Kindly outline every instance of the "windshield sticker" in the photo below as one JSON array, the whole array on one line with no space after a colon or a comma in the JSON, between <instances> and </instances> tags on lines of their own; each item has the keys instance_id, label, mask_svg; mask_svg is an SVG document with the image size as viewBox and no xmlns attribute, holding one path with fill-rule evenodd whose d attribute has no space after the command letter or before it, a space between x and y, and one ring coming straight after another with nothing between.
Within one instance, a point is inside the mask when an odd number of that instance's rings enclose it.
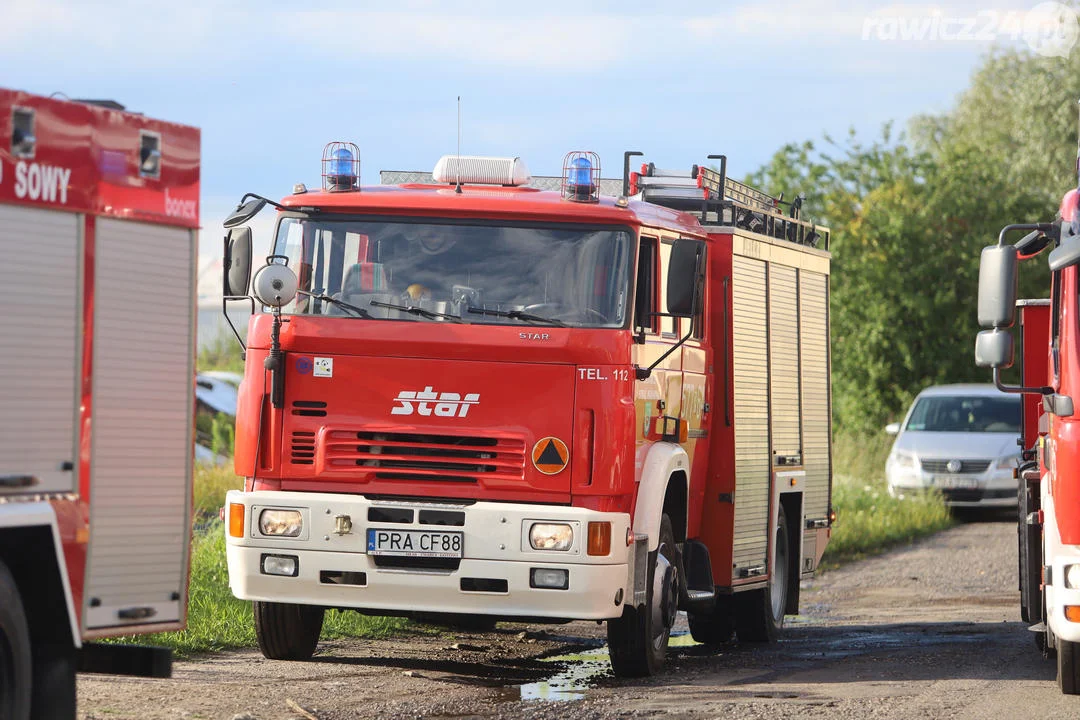
<instances>
[{"instance_id":1,"label":"windshield sticker","mask_svg":"<svg viewBox=\"0 0 1080 720\"><path fill-rule=\"evenodd\" d=\"M333 358L315 357L314 360L314 377L324 377L329 378L333 376Z\"/></svg>"},{"instance_id":2,"label":"windshield sticker","mask_svg":"<svg viewBox=\"0 0 1080 720\"><path fill-rule=\"evenodd\" d=\"M464 398L458 393L447 392L437 393L433 391L433 386L426 386L423 391L400 391L395 399L398 405L391 409L391 415L411 415L415 413L422 416L457 417L462 418L466 417L470 407L479 403L479 393L471 393L465 394Z\"/></svg>"}]
</instances>

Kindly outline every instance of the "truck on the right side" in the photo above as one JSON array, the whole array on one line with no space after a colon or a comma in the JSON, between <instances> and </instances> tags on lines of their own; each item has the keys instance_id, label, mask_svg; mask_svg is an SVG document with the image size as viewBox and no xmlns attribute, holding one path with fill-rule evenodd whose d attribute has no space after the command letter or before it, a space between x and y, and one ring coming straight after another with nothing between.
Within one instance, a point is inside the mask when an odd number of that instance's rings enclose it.
<instances>
[{"instance_id":1,"label":"truck on the right side","mask_svg":"<svg viewBox=\"0 0 1080 720\"><path fill-rule=\"evenodd\" d=\"M994 384L1002 391L1023 394L1020 459L1015 470L1020 481L1018 497L1018 569L1022 619L1029 624L1037 646L1045 656L1056 655L1058 684L1063 694L1080 695L1080 204L1080 187L1065 192L1057 215L1052 222L1012 224L1001 229L997 243L982 249L978 293L978 320L984 330L978 334L975 347L976 365L992 368ZM1034 259L1049 248L1050 298L1018 299L1018 263ZM1002 372L1013 366L1016 355L1020 358L1019 369L1006 382ZM1078 152L1078 186L1080 182L1080 156Z\"/></svg>"}]
</instances>

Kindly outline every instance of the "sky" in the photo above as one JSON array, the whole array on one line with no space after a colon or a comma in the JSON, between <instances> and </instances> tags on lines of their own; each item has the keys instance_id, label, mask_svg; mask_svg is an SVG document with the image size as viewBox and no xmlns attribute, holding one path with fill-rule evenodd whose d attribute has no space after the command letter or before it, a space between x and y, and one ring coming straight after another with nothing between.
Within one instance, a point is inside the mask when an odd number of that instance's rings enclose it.
<instances>
[{"instance_id":1,"label":"sky","mask_svg":"<svg viewBox=\"0 0 1080 720\"><path fill-rule=\"evenodd\" d=\"M723 152L735 177L754 170L784 144L855 131L873 137L886 122L949 110L982 56L996 44L1021 44L1024 16L1034 1L903 3L772 0L765 2L486 2L307 2L188 0L183 3L57 0L0 0L0 85L42 94L115 99L133 111L202 128L202 248L206 258L220 254L221 219L248 190L274 198L288 194L295 182L319 185L321 148L331 140L354 141L362 151L362 183L378 183L379 169L430 170L440 155L454 152L457 138L457 96L461 96L462 153L521 156L536 175L558 174L566 151L585 148L600 154L605 176L619 177L623 150L641 150L660 167L686 167ZM264 210L255 232L266 234L273 215Z\"/></svg>"}]
</instances>

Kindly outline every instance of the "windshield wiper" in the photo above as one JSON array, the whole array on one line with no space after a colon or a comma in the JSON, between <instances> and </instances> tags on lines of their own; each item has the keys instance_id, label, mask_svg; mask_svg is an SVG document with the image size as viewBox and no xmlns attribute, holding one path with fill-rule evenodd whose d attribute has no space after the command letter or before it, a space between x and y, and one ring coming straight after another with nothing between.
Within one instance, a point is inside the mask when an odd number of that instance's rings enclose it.
<instances>
[{"instance_id":1,"label":"windshield wiper","mask_svg":"<svg viewBox=\"0 0 1080 720\"><path fill-rule=\"evenodd\" d=\"M513 310L507 311L484 308L468 307L467 312L475 314L482 314L521 320L529 322L537 322L549 324L561 327L565 327L565 323L553 318L549 318L525 312L521 310Z\"/></svg>"},{"instance_id":2,"label":"windshield wiper","mask_svg":"<svg viewBox=\"0 0 1080 720\"><path fill-rule=\"evenodd\" d=\"M354 313L361 318L371 319L372 317L368 311L364 309L330 296L323 294L312 293L304 290L297 290L298 294L304 295L314 299L330 303L337 306Z\"/></svg>"},{"instance_id":3,"label":"windshield wiper","mask_svg":"<svg viewBox=\"0 0 1080 720\"><path fill-rule=\"evenodd\" d=\"M459 323L463 322L459 316L450 314L432 311L416 306L411 306L382 302L373 300L369 303L373 306L387 308L405 312L432 320L443 318Z\"/></svg>"}]
</instances>

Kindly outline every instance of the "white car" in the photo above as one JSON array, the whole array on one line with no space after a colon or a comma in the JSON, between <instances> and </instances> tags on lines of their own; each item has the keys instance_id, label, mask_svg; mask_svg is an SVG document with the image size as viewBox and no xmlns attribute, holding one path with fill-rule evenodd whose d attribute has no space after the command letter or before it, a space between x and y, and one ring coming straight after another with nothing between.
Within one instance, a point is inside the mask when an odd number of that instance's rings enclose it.
<instances>
[{"instance_id":1,"label":"white car","mask_svg":"<svg viewBox=\"0 0 1080 720\"><path fill-rule=\"evenodd\" d=\"M961 508L997 508L1016 507L1018 482L1013 473L1019 463L1020 448L1017 443L1021 429L1021 396L1002 393L991 385L959 384L930 387L915 398L902 424L895 423L886 427L886 432L898 435L886 462L886 478L890 494L898 498L932 488L939 489L948 505Z\"/></svg>"}]
</instances>

